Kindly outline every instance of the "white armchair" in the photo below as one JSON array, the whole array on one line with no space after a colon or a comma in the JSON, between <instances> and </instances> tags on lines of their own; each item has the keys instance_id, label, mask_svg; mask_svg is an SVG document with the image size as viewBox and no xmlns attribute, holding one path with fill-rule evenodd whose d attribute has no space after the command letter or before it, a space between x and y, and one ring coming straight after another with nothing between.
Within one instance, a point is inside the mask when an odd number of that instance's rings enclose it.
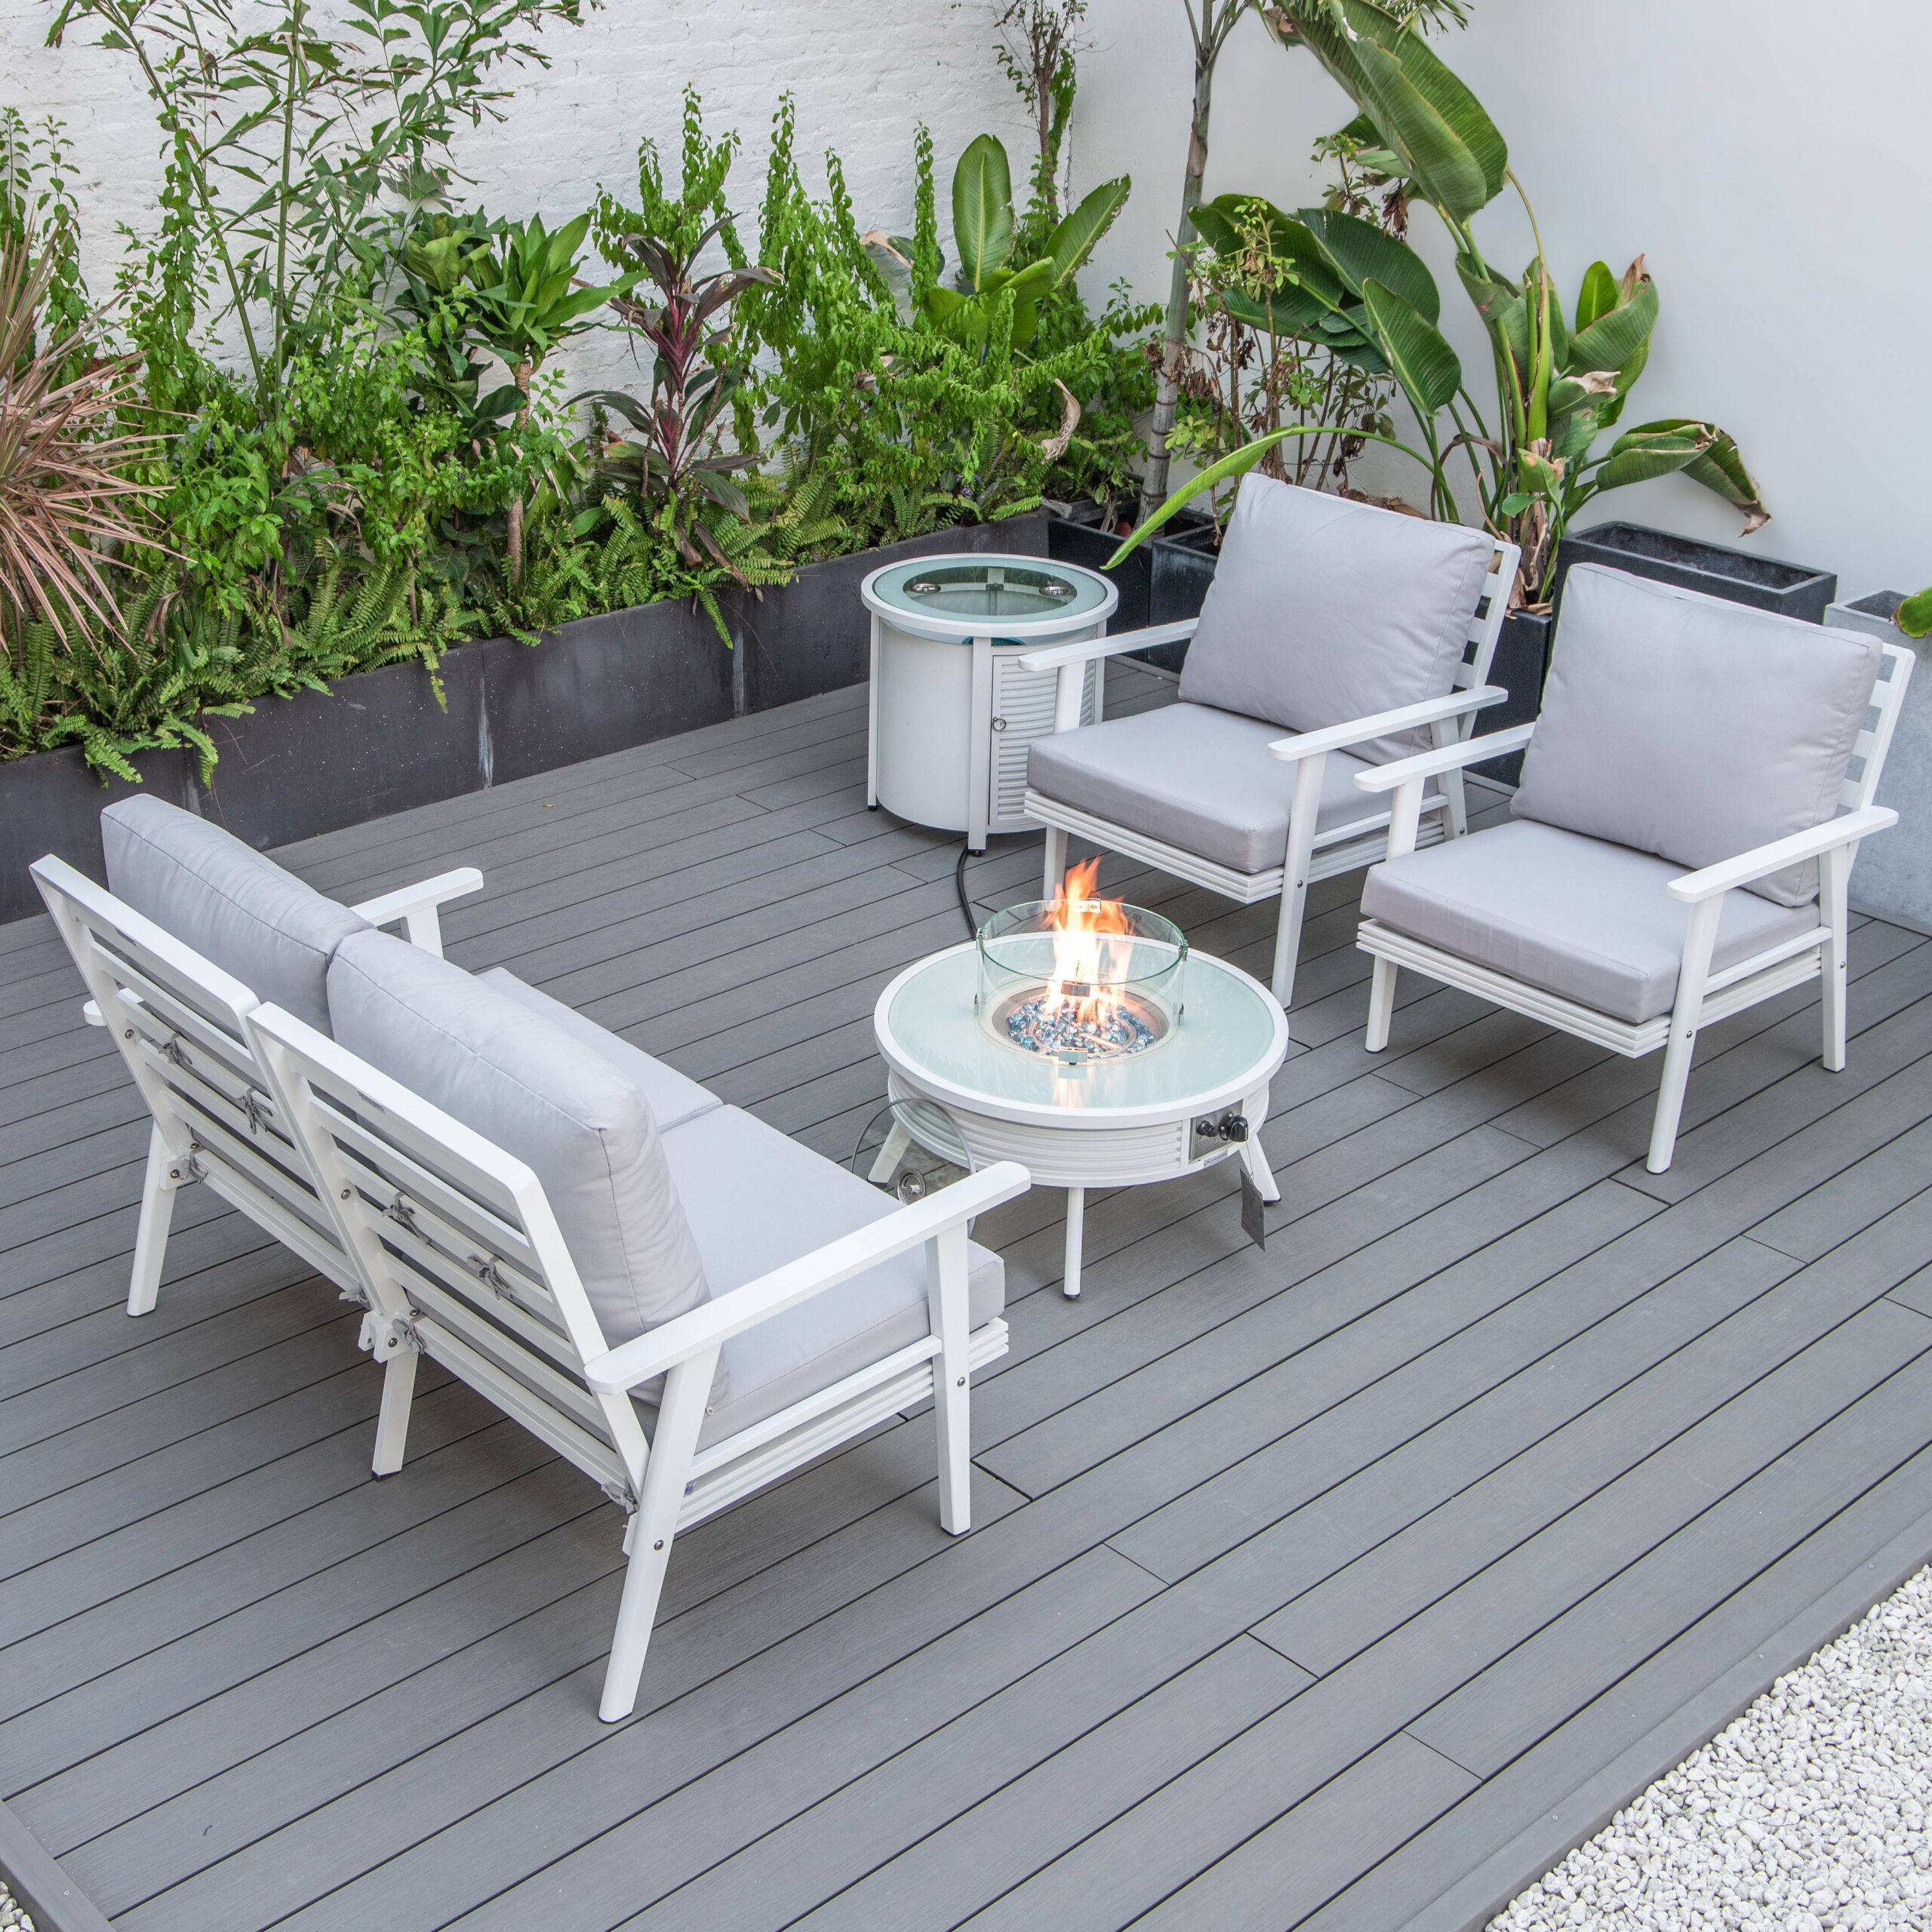
<instances>
[{"instance_id":1,"label":"white armchair","mask_svg":"<svg viewBox=\"0 0 1932 1932\"><path fill-rule=\"evenodd\" d=\"M1054 731L1031 749L1026 811L1048 826L1044 877L1049 892L1063 875L1069 834L1131 856L1244 904L1280 899L1272 988L1284 1007L1291 1001L1307 886L1380 857L1388 815L1355 791L1352 780L1380 761L1466 737L1477 710L1507 695L1486 681L1518 565L1517 548L1478 532L1414 518L1251 475L1244 479L1209 598L1199 619L1027 653L1024 668L1058 672ZM1087 667L1094 660L1192 638L1177 705L1083 728L1078 717ZM1421 801L1423 842L1455 835L1467 825L1460 763Z\"/></svg>"},{"instance_id":2,"label":"white armchair","mask_svg":"<svg viewBox=\"0 0 1932 1932\"><path fill-rule=\"evenodd\" d=\"M1910 653L1855 634L1807 625L1589 565L1571 571L1543 715L1536 723L1393 761L1355 776L1360 791L1392 800L1386 858L1365 880L1358 945L1375 958L1365 1044L1372 1053L1388 1044L1399 970L1407 967L1632 1057L1666 1050L1647 1166L1663 1173L1671 1161L1700 1027L1823 974L1823 1064L1835 1071L1845 1065L1847 883L1860 840L1896 823L1897 814L1872 802L1912 666ZM1417 850L1417 829L1426 789L1461 764L1528 748L1512 820L1435 851Z\"/></svg>"}]
</instances>

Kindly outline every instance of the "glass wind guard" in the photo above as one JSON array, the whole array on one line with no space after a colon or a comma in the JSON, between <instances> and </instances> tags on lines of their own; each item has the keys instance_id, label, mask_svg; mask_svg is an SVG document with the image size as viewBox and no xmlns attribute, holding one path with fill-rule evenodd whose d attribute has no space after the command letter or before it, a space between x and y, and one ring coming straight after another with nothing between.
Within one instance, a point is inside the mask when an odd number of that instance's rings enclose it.
<instances>
[{"instance_id":1,"label":"glass wind guard","mask_svg":"<svg viewBox=\"0 0 1932 1932\"><path fill-rule=\"evenodd\" d=\"M1195 954L1189 961L1183 1011L1174 1034L1155 1051L1072 1066L991 1037L980 1025L975 1005L979 975L974 950L971 946L930 961L900 987L888 1011L887 1025L901 1051L917 1070L995 1102L1090 1111L1186 1105L1192 1097L1241 1080L1267 1055L1274 1038L1274 1022L1266 1000L1213 958Z\"/></svg>"}]
</instances>

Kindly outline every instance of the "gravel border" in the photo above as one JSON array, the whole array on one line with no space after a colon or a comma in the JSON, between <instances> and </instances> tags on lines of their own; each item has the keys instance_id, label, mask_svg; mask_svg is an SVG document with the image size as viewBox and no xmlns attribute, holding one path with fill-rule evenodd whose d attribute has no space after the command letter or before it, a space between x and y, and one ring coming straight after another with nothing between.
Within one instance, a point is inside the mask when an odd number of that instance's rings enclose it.
<instances>
[{"instance_id":1,"label":"gravel border","mask_svg":"<svg viewBox=\"0 0 1932 1932\"><path fill-rule=\"evenodd\" d=\"M30 1915L19 1904L3 1880L0 1880L0 1932L35 1932L34 1922Z\"/></svg>"},{"instance_id":2,"label":"gravel border","mask_svg":"<svg viewBox=\"0 0 1932 1932\"><path fill-rule=\"evenodd\" d=\"M1650 1788L1491 1922L1491 1932L1545 1932L1584 1925L1614 1932L1731 1932L1734 1927L1775 1928L1775 1932L1889 1932L1889 1927L1932 1927L1932 1569L1918 1574L1805 1665L1780 1678L1728 1727Z\"/></svg>"}]
</instances>

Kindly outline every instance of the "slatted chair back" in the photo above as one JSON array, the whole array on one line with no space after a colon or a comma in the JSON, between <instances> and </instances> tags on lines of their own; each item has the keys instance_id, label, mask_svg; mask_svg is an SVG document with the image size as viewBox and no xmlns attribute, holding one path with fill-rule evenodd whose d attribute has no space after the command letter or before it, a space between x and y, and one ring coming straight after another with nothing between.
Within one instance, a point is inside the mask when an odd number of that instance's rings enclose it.
<instances>
[{"instance_id":1,"label":"slatted chair back","mask_svg":"<svg viewBox=\"0 0 1932 1932\"><path fill-rule=\"evenodd\" d=\"M1884 765L1901 712L1915 659L1906 648L1885 642L1881 645L1884 660L1865 726L1857 737L1839 798L1842 809L1860 810L1874 803Z\"/></svg>"},{"instance_id":2,"label":"slatted chair back","mask_svg":"<svg viewBox=\"0 0 1932 1932\"><path fill-rule=\"evenodd\" d=\"M1457 690L1471 690L1487 684L1519 568L1521 552L1519 546L1499 538L1492 562L1467 632L1464 658L1452 680ZM1455 722L1453 730L1464 738L1481 725L1473 714Z\"/></svg>"},{"instance_id":3,"label":"slatted chair back","mask_svg":"<svg viewBox=\"0 0 1932 1932\"><path fill-rule=\"evenodd\" d=\"M50 912L87 986L94 1014L110 1033L150 1110L155 1129L143 1215L179 1186L202 1180L346 1291L354 1293L359 1279L320 1200L306 1158L291 1137L256 1057L245 1021L257 1002L253 991L63 861L49 856L31 868ZM130 1301L152 1306L152 1279ZM145 1272L137 1252L137 1283Z\"/></svg>"},{"instance_id":4,"label":"slatted chair back","mask_svg":"<svg viewBox=\"0 0 1932 1932\"><path fill-rule=\"evenodd\" d=\"M355 1258L371 1308L365 1339L379 1361L426 1354L475 1388L599 1483L613 1500L635 1508L648 1454L647 1440L629 1397L592 1391L583 1367L608 1347L539 1179L525 1164L293 1017L268 1006L249 1027L272 1090L318 1179L341 1244Z\"/></svg>"}]
</instances>

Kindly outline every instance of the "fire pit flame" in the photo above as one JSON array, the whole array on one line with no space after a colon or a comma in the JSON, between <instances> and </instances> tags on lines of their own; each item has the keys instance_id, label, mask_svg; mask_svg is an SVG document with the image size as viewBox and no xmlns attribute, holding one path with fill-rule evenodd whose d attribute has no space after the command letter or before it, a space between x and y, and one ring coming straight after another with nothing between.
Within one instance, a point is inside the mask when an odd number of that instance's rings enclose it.
<instances>
[{"instance_id":1,"label":"fire pit flame","mask_svg":"<svg viewBox=\"0 0 1932 1932\"><path fill-rule=\"evenodd\" d=\"M1099 861L1094 859L1072 868L1048 900L995 915L980 933L982 1016L995 1035L1024 1051L1074 1064L1138 1054L1166 1038L1178 1016L1179 975L1187 949L1182 934L1160 916L1096 894Z\"/></svg>"}]
</instances>

